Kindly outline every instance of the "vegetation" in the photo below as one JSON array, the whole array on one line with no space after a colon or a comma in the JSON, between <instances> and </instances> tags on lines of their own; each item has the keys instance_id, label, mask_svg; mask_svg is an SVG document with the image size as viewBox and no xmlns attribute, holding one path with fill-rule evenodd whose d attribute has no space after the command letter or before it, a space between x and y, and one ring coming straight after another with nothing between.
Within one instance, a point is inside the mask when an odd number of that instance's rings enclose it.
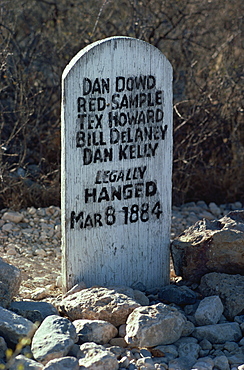
<instances>
[{"instance_id":1,"label":"vegetation","mask_svg":"<svg viewBox=\"0 0 244 370\"><path fill-rule=\"evenodd\" d=\"M20 0L16 1L2 0L0 6L0 54L0 207L20 208L32 205L37 207L60 204L60 83L62 71L70 60L80 49L97 40L114 35L125 35L145 40L160 49L172 63L174 70L174 151L173 200L175 204L189 201L204 200L208 202L224 203L239 200L244 202L244 125L242 120L243 108L241 104L243 74L241 36L243 0L89 0Z\"/></svg>"}]
</instances>

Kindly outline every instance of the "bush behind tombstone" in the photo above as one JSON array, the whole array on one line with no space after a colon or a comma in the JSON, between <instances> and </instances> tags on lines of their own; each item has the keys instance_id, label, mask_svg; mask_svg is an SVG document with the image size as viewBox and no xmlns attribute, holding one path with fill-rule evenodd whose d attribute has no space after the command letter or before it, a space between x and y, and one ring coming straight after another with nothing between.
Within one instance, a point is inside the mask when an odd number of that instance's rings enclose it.
<instances>
[{"instance_id":1,"label":"bush behind tombstone","mask_svg":"<svg viewBox=\"0 0 244 370\"><path fill-rule=\"evenodd\" d=\"M65 0L49 2L30 0L26 1L20 0L17 5L7 1L1 3L1 62L0 67L1 121L0 134L1 138L0 157L1 165L0 206L19 208L32 205L37 206L60 205L60 79L62 71L72 56L85 46L96 40L115 35L124 35L139 38L149 42L159 48L171 62L174 68L175 80L174 86L175 112L173 195L174 203L202 199L208 202L213 200L218 203L244 200L243 186L244 174L244 133L241 118L241 39L240 31L241 21L240 13L241 1L226 1L224 5L220 0L208 3L197 1L192 4L188 1L176 2L155 0L138 2L135 7L131 1L101 3L93 1L88 4L83 0L76 0L69 4Z\"/></svg>"}]
</instances>

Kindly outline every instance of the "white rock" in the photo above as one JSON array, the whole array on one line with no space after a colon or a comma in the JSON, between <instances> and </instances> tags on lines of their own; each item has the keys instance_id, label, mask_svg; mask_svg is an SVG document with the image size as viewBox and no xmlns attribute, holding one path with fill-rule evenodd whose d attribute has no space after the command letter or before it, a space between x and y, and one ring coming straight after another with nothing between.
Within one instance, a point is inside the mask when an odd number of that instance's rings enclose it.
<instances>
[{"instance_id":1,"label":"white rock","mask_svg":"<svg viewBox=\"0 0 244 370\"><path fill-rule=\"evenodd\" d=\"M136 363L136 364L139 368L140 369L144 369L144 368L148 370L155 370L154 363L151 357L145 357L138 359Z\"/></svg>"},{"instance_id":2,"label":"white rock","mask_svg":"<svg viewBox=\"0 0 244 370\"><path fill-rule=\"evenodd\" d=\"M125 323L128 316L139 305L136 301L122 293L118 292L114 289L110 289L102 287L93 287L82 290L64 298L60 303L60 308L71 320L82 319L86 319L93 320L98 319L107 321L117 327Z\"/></svg>"},{"instance_id":3,"label":"white rock","mask_svg":"<svg viewBox=\"0 0 244 370\"><path fill-rule=\"evenodd\" d=\"M224 310L224 307L221 300L218 296L208 296L210 297L205 297L200 303L195 313L195 316L196 322L198 326L205 325L217 324Z\"/></svg>"},{"instance_id":4,"label":"white rock","mask_svg":"<svg viewBox=\"0 0 244 370\"><path fill-rule=\"evenodd\" d=\"M125 339L128 344L140 347L153 347L162 344L170 344L179 339L186 323L186 318L175 308L160 303L155 305L136 308L129 316L126 323L126 334Z\"/></svg>"},{"instance_id":5,"label":"white rock","mask_svg":"<svg viewBox=\"0 0 244 370\"><path fill-rule=\"evenodd\" d=\"M37 362L32 359L30 359L23 355L17 355L9 369L10 370L18 370L23 369L28 370L41 370L43 369L43 365Z\"/></svg>"},{"instance_id":6,"label":"white rock","mask_svg":"<svg viewBox=\"0 0 244 370\"><path fill-rule=\"evenodd\" d=\"M49 293L47 288L45 287L41 287L43 288L36 288L32 293L31 297L35 300L39 300L45 298Z\"/></svg>"},{"instance_id":7,"label":"white rock","mask_svg":"<svg viewBox=\"0 0 244 370\"><path fill-rule=\"evenodd\" d=\"M31 207L27 208L27 212L31 215L34 215L36 213L36 209L34 207Z\"/></svg>"},{"instance_id":8,"label":"white rock","mask_svg":"<svg viewBox=\"0 0 244 370\"><path fill-rule=\"evenodd\" d=\"M41 248L35 250L35 254L40 256L43 257L47 256L47 254L45 250Z\"/></svg>"},{"instance_id":9,"label":"white rock","mask_svg":"<svg viewBox=\"0 0 244 370\"><path fill-rule=\"evenodd\" d=\"M81 345L77 357L79 361L80 370L107 370L116 370L119 368L119 364L115 355L110 351L101 345L90 342Z\"/></svg>"},{"instance_id":10,"label":"white rock","mask_svg":"<svg viewBox=\"0 0 244 370\"><path fill-rule=\"evenodd\" d=\"M79 370L79 364L78 360L74 357L68 356L60 358L51 360L50 360L46 365L43 370Z\"/></svg>"}]
</instances>

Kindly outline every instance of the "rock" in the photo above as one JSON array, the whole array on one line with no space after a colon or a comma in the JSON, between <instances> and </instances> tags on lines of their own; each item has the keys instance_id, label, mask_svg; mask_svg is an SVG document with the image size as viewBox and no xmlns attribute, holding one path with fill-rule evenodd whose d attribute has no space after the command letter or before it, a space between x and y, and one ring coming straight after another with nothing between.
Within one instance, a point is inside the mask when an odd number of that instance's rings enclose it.
<instances>
[{"instance_id":1,"label":"rock","mask_svg":"<svg viewBox=\"0 0 244 370\"><path fill-rule=\"evenodd\" d=\"M95 319L108 321L116 327L125 323L127 318L132 311L140 305L131 298L123 294L118 292L114 289L110 289L102 287L91 287L93 288L88 288L73 294L63 299L60 304L60 310L72 320L85 319L95 320Z\"/></svg>"},{"instance_id":2,"label":"rock","mask_svg":"<svg viewBox=\"0 0 244 370\"><path fill-rule=\"evenodd\" d=\"M242 335L239 324L238 325L235 321L230 323L219 324L213 325L208 325L204 326L196 327L192 335L199 340L206 339L212 343L224 343L227 341L239 341L242 337Z\"/></svg>"},{"instance_id":3,"label":"rock","mask_svg":"<svg viewBox=\"0 0 244 370\"><path fill-rule=\"evenodd\" d=\"M18 212L10 211L8 211L4 213L2 217L2 220L9 221L9 222L18 223L22 221L24 217L22 216L24 215Z\"/></svg>"},{"instance_id":4,"label":"rock","mask_svg":"<svg viewBox=\"0 0 244 370\"><path fill-rule=\"evenodd\" d=\"M229 362L227 357L224 355L220 356L216 356L214 359L214 366L216 369L217 370L230 370Z\"/></svg>"},{"instance_id":5,"label":"rock","mask_svg":"<svg viewBox=\"0 0 244 370\"><path fill-rule=\"evenodd\" d=\"M223 305L219 296L210 296L205 298L200 302L200 303L195 313L196 324L199 326L204 325L206 325L217 324L222 314L224 309Z\"/></svg>"},{"instance_id":6,"label":"rock","mask_svg":"<svg viewBox=\"0 0 244 370\"><path fill-rule=\"evenodd\" d=\"M84 282L82 281L78 284L77 284L74 286L68 291L67 291L63 297L66 298L68 296L78 292L86 288L86 286Z\"/></svg>"},{"instance_id":7,"label":"rock","mask_svg":"<svg viewBox=\"0 0 244 370\"><path fill-rule=\"evenodd\" d=\"M230 356L228 356L228 360L231 365L242 364L244 364L244 354L241 350L239 353L236 353Z\"/></svg>"},{"instance_id":8,"label":"rock","mask_svg":"<svg viewBox=\"0 0 244 370\"><path fill-rule=\"evenodd\" d=\"M70 349L77 340L76 330L74 326L68 319L60 317L56 315L52 315L45 318L41 325L37 330L33 338L31 348L34 358L45 365L48 362L53 359L63 357L67 355Z\"/></svg>"},{"instance_id":9,"label":"rock","mask_svg":"<svg viewBox=\"0 0 244 370\"><path fill-rule=\"evenodd\" d=\"M209 357L206 357L198 359L196 363L194 364L192 368L195 370L212 370L214 366L214 361Z\"/></svg>"},{"instance_id":10,"label":"rock","mask_svg":"<svg viewBox=\"0 0 244 370\"><path fill-rule=\"evenodd\" d=\"M228 319L232 320L236 316L241 314L244 310L244 276L238 275L232 275L221 273L217 273L213 272L206 275L202 277L201 282L199 286L200 291L203 296L207 296L218 295L221 299L224 306L224 314Z\"/></svg>"},{"instance_id":11,"label":"rock","mask_svg":"<svg viewBox=\"0 0 244 370\"><path fill-rule=\"evenodd\" d=\"M139 290L135 290L133 291L134 295L134 300L139 304L142 306L146 306L149 305L149 301L148 297L141 291Z\"/></svg>"},{"instance_id":12,"label":"rock","mask_svg":"<svg viewBox=\"0 0 244 370\"><path fill-rule=\"evenodd\" d=\"M243 274L244 268L244 256L243 252L244 236L244 211L232 211L218 221L211 221L207 220L199 221L183 233L171 243L171 250L176 274L187 280L198 282L202 276L210 272L217 272Z\"/></svg>"},{"instance_id":13,"label":"rock","mask_svg":"<svg viewBox=\"0 0 244 370\"><path fill-rule=\"evenodd\" d=\"M23 338L23 337L27 337L32 338L33 335L36 328L34 324L30 321L18 315L11 311L4 308L0 307L0 335L4 338L8 345L15 344L17 344L19 340Z\"/></svg>"},{"instance_id":14,"label":"rock","mask_svg":"<svg viewBox=\"0 0 244 370\"><path fill-rule=\"evenodd\" d=\"M19 355L17 356L16 356L12 364L9 369L10 370L17 370L21 369L28 370L43 370L43 365L23 355Z\"/></svg>"},{"instance_id":15,"label":"rock","mask_svg":"<svg viewBox=\"0 0 244 370\"><path fill-rule=\"evenodd\" d=\"M173 285L173 284L162 288L158 294L158 296L159 300L164 302L165 303L174 303L178 305L185 305L194 304L196 301L197 297L196 293L186 286L181 286Z\"/></svg>"},{"instance_id":16,"label":"rock","mask_svg":"<svg viewBox=\"0 0 244 370\"><path fill-rule=\"evenodd\" d=\"M78 354L80 370L116 370L119 368L119 364L115 355L104 347L100 345L91 342L89 343L85 343L80 346L80 350Z\"/></svg>"},{"instance_id":17,"label":"rock","mask_svg":"<svg viewBox=\"0 0 244 370\"><path fill-rule=\"evenodd\" d=\"M131 345L141 347L153 347L162 344L169 344L173 343L178 339L179 339L184 328L186 321L185 317L175 308L159 303L160 304L149 306L136 308L129 316L127 320L125 341Z\"/></svg>"},{"instance_id":18,"label":"rock","mask_svg":"<svg viewBox=\"0 0 244 370\"><path fill-rule=\"evenodd\" d=\"M0 281L5 285L2 285L2 289L7 289L7 293L6 294L10 297L5 299L7 300L2 299L3 303L8 304L9 299L12 300L13 297L18 293L21 282L21 271L16 267L7 263L1 258L0 259ZM1 305L1 300L0 303Z\"/></svg>"},{"instance_id":19,"label":"rock","mask_svg":"<svg viewBox=\"0 0 244 370\"><path fill-rule=\"evenodd\" d=\"M5 354L7 349L7 345L3 337L0 337L0 359L1 359L5 358Z\"/></svg>"},{"instance_id":20,"label":"rock","mask_svg":"<svg viewBox=\"0 0 244 370\"><path fill-rule=\"evenodd\" d=\"M195 343L184 343L184 342L179 345L178 350L179 357L187 357L192 359L193 363L197 360L200 349L200 348L199 344Z\"/></svg>"},{"instance_id":21,"label":"rock","mask_svg":"<svg viewBox=\"0 0 244 370\"><path fill-rule=\"evenodd\" d=\"M50 360L43 369L44 370L79 370L79 364L78 360L74 357L68 356L57 359Z\"/></svg>"},{"instance_id":22,"label":"rock","mask_svg":"<svg viewBox=\"0 0 244 370\"><path fill-rule=\"evenodd\" d=\"M10 305L12 298L12 294L9 289L7 285L0 281L0 306L5 307L3 308L8 308Z\"/></svg>"},{"instance_id":23,"label":"rock","mask_svg":"<svg viewBox=\"0 0 244 370\"><path fill-rule=\"evenodd\" d=\"M41 364L33 360L28 358L25 356L21 354L17 356L16 357L13 362L9 368L9 370L18 370L22 369L27 370L43 370L44 366Z\"/></svg>"},{"instance_id":24,"label":"rock","mask_svg":"<svg viewBox=\"0 0 244 370\"><path fill-rule=\"evenodd\" d=\"M58 311L57 310L51 303L45 302L22 301L21 301L13 301L10 306L10 310L11 310L21 316L24 317L33 322L37 322L41 323L47 316L54 315L58 315Z\"/></svg>"},{"instance_id":25,"label":"rock","mask_svg":"<svg viewBox=\"0 0 244 370\"><path fill-rule=\"evenodd\" d=\"M116 290L117 293L120 293L125 295L131 298L135 301L140 305L145 306L149 304L149 300L145 294L142 291L130 288L131 287L123 286L117 287L111 286L113 287L108 287L109 289Z\"/></svg>"},{"instance_id":26,"label":"rock","mask_svg":"<svg viewBox=\"0 0 244 370\"><path fill-rule=\"evenodd\" d=\"M181 357L177 357L179 358L174 359L169 362L169 370L191 370L192 368L193 363L192 359ZM198 368L197 370L199 370Z\"/></svg>"},{"instance_id":27,"label":"rock","mask_svg":"<svg viewBox=\"0 0 244 370\"><path fill-rule=\"evenodd\" d=\"M155 370L154 363L151 357L145 357L138 359L136 363L136 365L140 368L138 369L142 369Z\"/></svg>"},{"instance_id":28,"label":"rock","mask_svg":"<svg viewBox=\"0 0 244 370\"><path fill-rule=\"evenodd\" d=\"M118 331L116 327L110 323L102 320L90 320L81 319L73 321L73 325L75 326L77 334L78 334L78 344L82 344L86 342L94 342L98 344L105 344L107 343L118 334Z\"/></svg>"},{"instance_id":29,"label":"rock","mask_svg":"<svg viewBox=\"0 0 244 370\"><path fill-rule=\"evenodd\" d=\"M109 342L110 345L114 346L118 346L122 348L123 348L127 347L127 343L125 342L124 338L118 337L120 338L115 337L117 338L112 338Z\"/></svg>"},{"instance_id":30,"label":"rock","mask_svg":"<svg viewBox=\"0 0 244 370\"><path fill-rule=\"evenodd\" d=\"M151 349L151 352L153 356L158 357L163 357L167 358L168 361L175 359L177 356L178 358L178 351L176 346L172 344L170 345L163 345L157 346Z\"/></svg>"}]
</instances>

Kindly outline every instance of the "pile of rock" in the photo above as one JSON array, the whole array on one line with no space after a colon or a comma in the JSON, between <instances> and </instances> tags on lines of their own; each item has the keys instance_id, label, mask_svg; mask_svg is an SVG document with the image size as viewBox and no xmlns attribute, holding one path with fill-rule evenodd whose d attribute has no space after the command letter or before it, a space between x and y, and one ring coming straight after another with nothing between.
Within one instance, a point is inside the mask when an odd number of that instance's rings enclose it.
<instances>
[{"instance_id":1,"label":"pile of rock","mask_svg":"<svg viewBox=\"0 0 244 370\"><path fill-rule=\"evenodd\" d=\"M147 289L142 284L132 287L87 287L82 283L52 303L43 301L13 301L21 284L20 270L0 259L0 368L14 370L21 369L39 369L60 370L64 369L131 370L244 370L244 275L244 211L234 211L216 221L198 221L172 242L171 249L176 271L184 278L175 279L169 286Z\"/></svg>"},{"instance_id":2,"label":"pile of rock","mask_svg":"<svg viewBox=\"0 0 244 370\"><path fill-rule=\"evenodd\" d=\"M182 284L175 284L143 292L126 287L114 288L95 287L83 289L66 295L57 307L45 302L13 301L8 308L0 307L0 362L6 366L6 361L11 370L17 370L22 363L24 369L47 369L51 370L74 369L96 369L113 370L117 369L142 370L151 369L186 370L190 369L203 370L239 370L244 369L244 315L241 314L244 307L240 305L228 320L224 314L226 310L230 314L231 302L222 300L220 296L226 296L230 280L236 276L219 273L210 273L203 277L197 290ZM244 291L244 277L239 276L239 295L243 303ZM223 284L219 286L219 295L212 295L213 278ZM17 345L17 352L7 361L5 354L7 347L13 348ZM1 261L1 271L15 269Z\"/></svg>"}]
</instances>

